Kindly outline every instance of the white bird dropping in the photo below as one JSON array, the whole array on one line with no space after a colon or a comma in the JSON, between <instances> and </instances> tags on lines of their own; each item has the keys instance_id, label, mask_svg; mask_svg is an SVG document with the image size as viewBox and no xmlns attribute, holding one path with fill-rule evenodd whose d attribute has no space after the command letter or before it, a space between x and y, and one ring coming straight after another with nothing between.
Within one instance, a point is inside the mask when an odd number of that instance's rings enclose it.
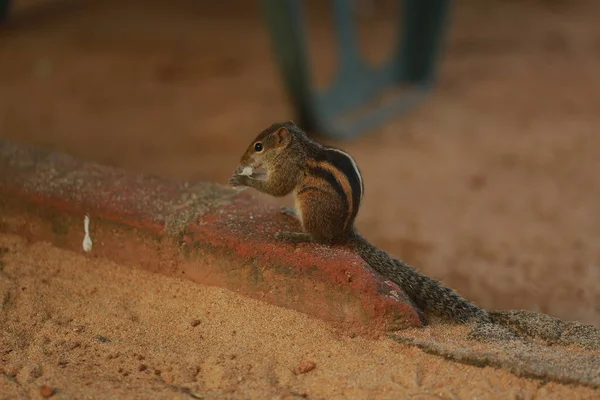
<instances>
[{"instance_id":1,"label":"white bird dropping","mask_svg":"<svg viewBox=\"0 0 600 400\"><path fill-rule=\"evenodd\" d=\"M85 235L83 241L83 250L86 252L90 252L92 248L92 241L89 235L89 227L90 219L88 215L86 214L84 218L84 229Z\"/></svg>"}]
</instances>

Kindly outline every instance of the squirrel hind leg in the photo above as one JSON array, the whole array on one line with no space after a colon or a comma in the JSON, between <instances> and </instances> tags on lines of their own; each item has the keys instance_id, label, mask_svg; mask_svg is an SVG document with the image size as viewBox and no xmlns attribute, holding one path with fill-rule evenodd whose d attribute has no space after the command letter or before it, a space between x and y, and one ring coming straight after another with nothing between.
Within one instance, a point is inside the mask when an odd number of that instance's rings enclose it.
<instances>
[{"instance_id":1,"label":"squirrel hind leg","mask_svg":"<svg viewBox=\"0 0 600 400\"><path fill-rule=\"evenodd\" d=\"M345 227L347 211L337 202L328 198L327 194L322 194L321 197L309 196L299 199L298 203L300 212L302 216L302 226L304 231L316 242L323 244L334 244L344 242L348 235L347 231Z\"/></svg>"}]
</instances>

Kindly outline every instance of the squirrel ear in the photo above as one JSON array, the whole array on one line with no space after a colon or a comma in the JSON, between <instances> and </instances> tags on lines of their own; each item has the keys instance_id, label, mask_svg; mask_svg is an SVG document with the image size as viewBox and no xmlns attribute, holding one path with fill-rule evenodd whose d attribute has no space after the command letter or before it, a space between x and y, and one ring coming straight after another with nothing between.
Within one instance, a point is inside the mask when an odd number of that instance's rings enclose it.
<instances>
[{"instance_id":1,"label":"squirrel ear","mask_svg":"<svg viewBox=\"0 0 600 400\"><path fill-rule=\"evenodd\" d=\"M276 133L277 144L280 146L284 146L291 142L292 136L290 132L287 128L283 127L281 127Z\"/></svg>"}]
</instances>

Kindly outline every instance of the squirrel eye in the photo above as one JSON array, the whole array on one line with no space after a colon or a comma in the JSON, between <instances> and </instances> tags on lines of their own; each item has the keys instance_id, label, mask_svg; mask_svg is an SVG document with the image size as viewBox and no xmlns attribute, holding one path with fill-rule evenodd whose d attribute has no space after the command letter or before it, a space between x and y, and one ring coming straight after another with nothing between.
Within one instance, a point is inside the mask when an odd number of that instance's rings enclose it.
<instances>
[{"instance_id":1,"label":"squirrel eye","mask_svg":"<svg viewBox=\"0 0 600 400\"><path fill-rule=\"evenodd\" d=\"M257 152L261 152L263 149L263 144L259 142L257 142L254 147L255 151Z\"/></svg>"}]
</instances>

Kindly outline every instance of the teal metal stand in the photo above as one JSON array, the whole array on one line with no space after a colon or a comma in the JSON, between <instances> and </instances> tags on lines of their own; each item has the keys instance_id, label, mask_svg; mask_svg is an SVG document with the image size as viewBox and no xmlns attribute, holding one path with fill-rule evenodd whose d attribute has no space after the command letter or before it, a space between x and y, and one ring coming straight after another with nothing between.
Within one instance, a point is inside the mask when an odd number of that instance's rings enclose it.
<instances>
[{"instance_id":1,"label":"teal metal stand","mask_svg":"<svg viewBox=\"0 0 600 400\"><path fill-rule=\"evenodd\" d=\"M7 18L10 6L11 1L9 0L0 0L0 23Z\"/></svg>"},{"instance_id":2,"label":"teal metal stand","mask_svg":"<svg viewBox=\"0 0 600 400\"><path fill-rule=\"evenodd\" d=\"M297 113L296 119L304 129L335 139L348 139L358 136L364 131L381 124L391 117L410 108L423 99L434 83L437 63L451 0L403 0L403 19L398 26L398 40L393 52L382 66L374 67L369 65L360 54L357 42L357 36L351 0L330 0L333 12L339 59L337 74L330 86L319 91L315 89L310 72L302 0L263 0L264 10L276 59L287 90L290 95ZM368 103L387 90L401 86L405 89L390 102L367 109Z\"/></svg>"}]
</instances>

